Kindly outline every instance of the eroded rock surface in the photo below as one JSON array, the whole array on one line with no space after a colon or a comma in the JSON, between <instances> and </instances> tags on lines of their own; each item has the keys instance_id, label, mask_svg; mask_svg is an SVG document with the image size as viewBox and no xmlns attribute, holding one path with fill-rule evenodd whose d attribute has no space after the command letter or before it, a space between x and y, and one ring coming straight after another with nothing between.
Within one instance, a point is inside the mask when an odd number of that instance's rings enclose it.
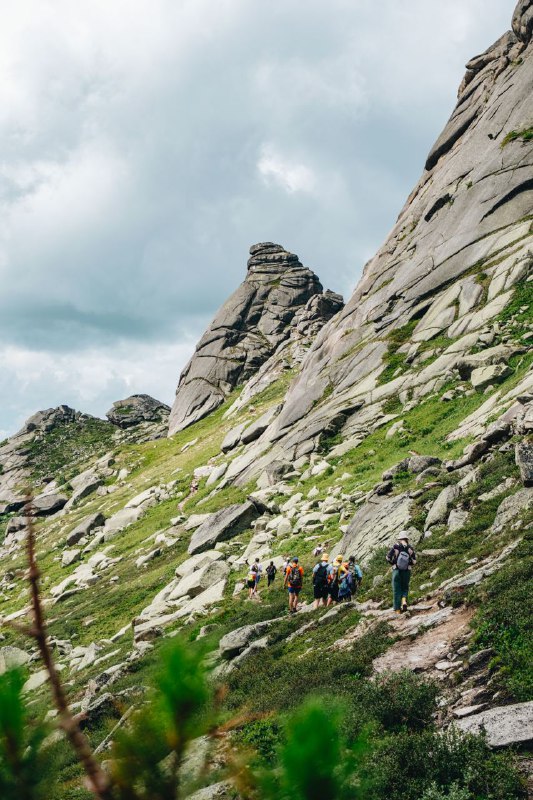
<instances>
[{"instance_id":1,"label":"eroded rock surface","mask_svg":"<svg viewBox=\"0 0 533 800\"><path fill-rule=\"evenodd\" d=\"M246 279L222 307L198 344L195 353L181 375L169 423L169 436L200 419L219 406L236 386L250 378L275 352L282 343L289 338L294 317L300 312L299 323L303 325L313 320L323 323L342 307L342 298L330 292L324 293L318 278L312 271L303 266L296 255L285 250L281 245L267 242L251 246Z\"/></svg>"}]
</instances>

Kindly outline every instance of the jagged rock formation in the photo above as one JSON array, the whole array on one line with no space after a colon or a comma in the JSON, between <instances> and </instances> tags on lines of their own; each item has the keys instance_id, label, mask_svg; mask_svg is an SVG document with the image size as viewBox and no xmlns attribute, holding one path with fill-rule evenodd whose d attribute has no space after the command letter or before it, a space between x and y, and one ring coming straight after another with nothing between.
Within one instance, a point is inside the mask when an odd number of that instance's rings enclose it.
<instances>
[{"instance_id":1,"label":"jagged rock formation","mask_svg":"<svg viewBox=\"0 0 533 800\"><path fill-rule=\"evenodd\" d=\"M194 356L181 374L169 422L169 436L183 429L217 408L237 385L246 381L264 364L291 335L294 329L315 331L342 307L342 297L331 292L324 292L316 275L301 264L297 256L285 250L280 244L260 243L251 247L247 278L223 306L198 344Z\"/></svg>"},{"instance_id":2,"label":"jagged rock formation","mask_svg":"<svg viewBox=\"0 0 533 800\"><path fill-rule=\"evenodd\" d=\"M533 47L531 40L531 3L518 4L513 20L513 28L481 55L469 60L455 111L428 156L425 171L407 201L387 241L365 267L363 276L347 306L321 330L289 390L282 410L253 451L249 451L233 469L233 478L244 484L257 475L274 459L296 459L318 448L325 430L337 432L353 446L385 418L383 403L398 396L405 407L439 390L473 353L477 353L473 377L480 391L504 378L510 351L486 347L500 338L500 330L490 327L511 301L516 287L532 277L533 268L533 143L520 135L532 127ZM382 378L392 351L402 363L393 377ZM432 352L428 344L437 336L448 345ZM531 389L527 381L521 392Z\"/></svg>"},{"instance_id":3,"label":"jagged rock formation","mask_svg":"<svg viewBox=\"0 0 533 800\"><path fill-rule=\"evenodd\" d=\"M106 413L107 419L113 424L123 429L138 425L144 422L154 422L165 423L170 412L170 407L146 394L135 394L123 400L115 401L112 408Z\"/></svg>"}]
</instances>

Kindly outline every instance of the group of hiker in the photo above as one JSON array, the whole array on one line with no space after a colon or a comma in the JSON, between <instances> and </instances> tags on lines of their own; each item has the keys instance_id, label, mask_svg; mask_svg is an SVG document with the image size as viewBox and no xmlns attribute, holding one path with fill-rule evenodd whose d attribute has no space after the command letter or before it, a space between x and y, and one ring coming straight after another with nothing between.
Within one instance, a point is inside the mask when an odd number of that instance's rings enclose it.
<instances>
[{"instance_id":1,"label":"group of hiker","mask_svg":"<svg viewBox=\"0 0 533 800\"><path fill-rule=\"evenodd\" d=\"M337 555L331 564L328 553L322 552L323 546L315 547L314 555L321 557L312 570L314 609L351 600L362 583L363 575L361 568L352 554L346 561L342 555ZM385 556L392 569L393 608L397 615L407 610L410 578L412 567L416 562L416 554L409 542L409 537L407 531L401 531L397 541ZM298 598L303 586L304 571L297 556L291 558L285 557L283 565L284 587L288 590L289 613L297 612ZM258 586L263 573L263 568L258 556L249 569L247 581L248 597L252 600L257 594ZM265 570L267 577L267 586L270 587L274 581L278 570L272 560Z\"/></svg>"}]
</instances>

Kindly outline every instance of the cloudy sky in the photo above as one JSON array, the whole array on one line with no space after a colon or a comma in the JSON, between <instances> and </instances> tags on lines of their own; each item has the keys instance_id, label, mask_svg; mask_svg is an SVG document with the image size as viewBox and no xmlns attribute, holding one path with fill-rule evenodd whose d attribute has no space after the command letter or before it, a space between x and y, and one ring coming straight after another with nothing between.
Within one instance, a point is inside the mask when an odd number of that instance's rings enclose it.
<instances>
[{"instance_id":1,"label":"cloudy sky","mask_svg":"<svg viewBox=\"0 0 533 800\"><path fill-rule=\"evenodd\" d=\"M382 242L420 173L428 150L451 112L466 60L487 47L510 26L511 0L267 0L34 0L3 4L0 41L0 437L14 431L33 411L63 403L103 416L113 400L144 391L170 403L180 371L214 312L244 277L249 245L266 239L281 243L317 272L325 286L349 295L365 262Z\"/></svg>"}]
</instances>

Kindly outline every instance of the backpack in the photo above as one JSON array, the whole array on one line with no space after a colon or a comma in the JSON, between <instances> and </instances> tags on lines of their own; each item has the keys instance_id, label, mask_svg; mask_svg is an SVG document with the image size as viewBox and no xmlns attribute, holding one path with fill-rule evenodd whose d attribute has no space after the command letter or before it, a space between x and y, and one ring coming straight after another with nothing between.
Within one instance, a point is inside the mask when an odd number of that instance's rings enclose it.
<instances>
[{"instance_id":1,"label":"backpack","mask_svg":"<svg viewBox=\"0 0 533 800\"><path fill-rule=\"evenodd\" d=\"M340 584L340 590L339 594L347 594L352 592L353 582L353 577L352 573L348 571L344 576Z\"/></svg>"},{"instance_id":2,"label":"backpack","mask_svg":"<svg viewBox=\"0 0 533 800\"><path fill-rule=\"evenodd\" d=\"M292 566L289 575L289 583L292 588L301 588L302 584L302 578L299 566Z\"/></svg>"},{"instance_id":3,"label":"backpack","mask_svg":"<svg viewBox=\"0 0 533 800\"><path fill-rule=\"evenodd\" d=\"M410 562L410 555L408 550L402 549L399 553L396 560L396 568L402 571L404 571L408 569Z\"/></svg>"},{"instance_id":4,"label":"backpack","mask_svg":"<svg viewBox=\"0 0 533 800\"><path fill-rule=\"evenodd\" d=\"M313 581L315 586L323 589L327 588L328 580L328 569L327 565L322 563L315 572Z\"/></svg>"}]
</instances>

